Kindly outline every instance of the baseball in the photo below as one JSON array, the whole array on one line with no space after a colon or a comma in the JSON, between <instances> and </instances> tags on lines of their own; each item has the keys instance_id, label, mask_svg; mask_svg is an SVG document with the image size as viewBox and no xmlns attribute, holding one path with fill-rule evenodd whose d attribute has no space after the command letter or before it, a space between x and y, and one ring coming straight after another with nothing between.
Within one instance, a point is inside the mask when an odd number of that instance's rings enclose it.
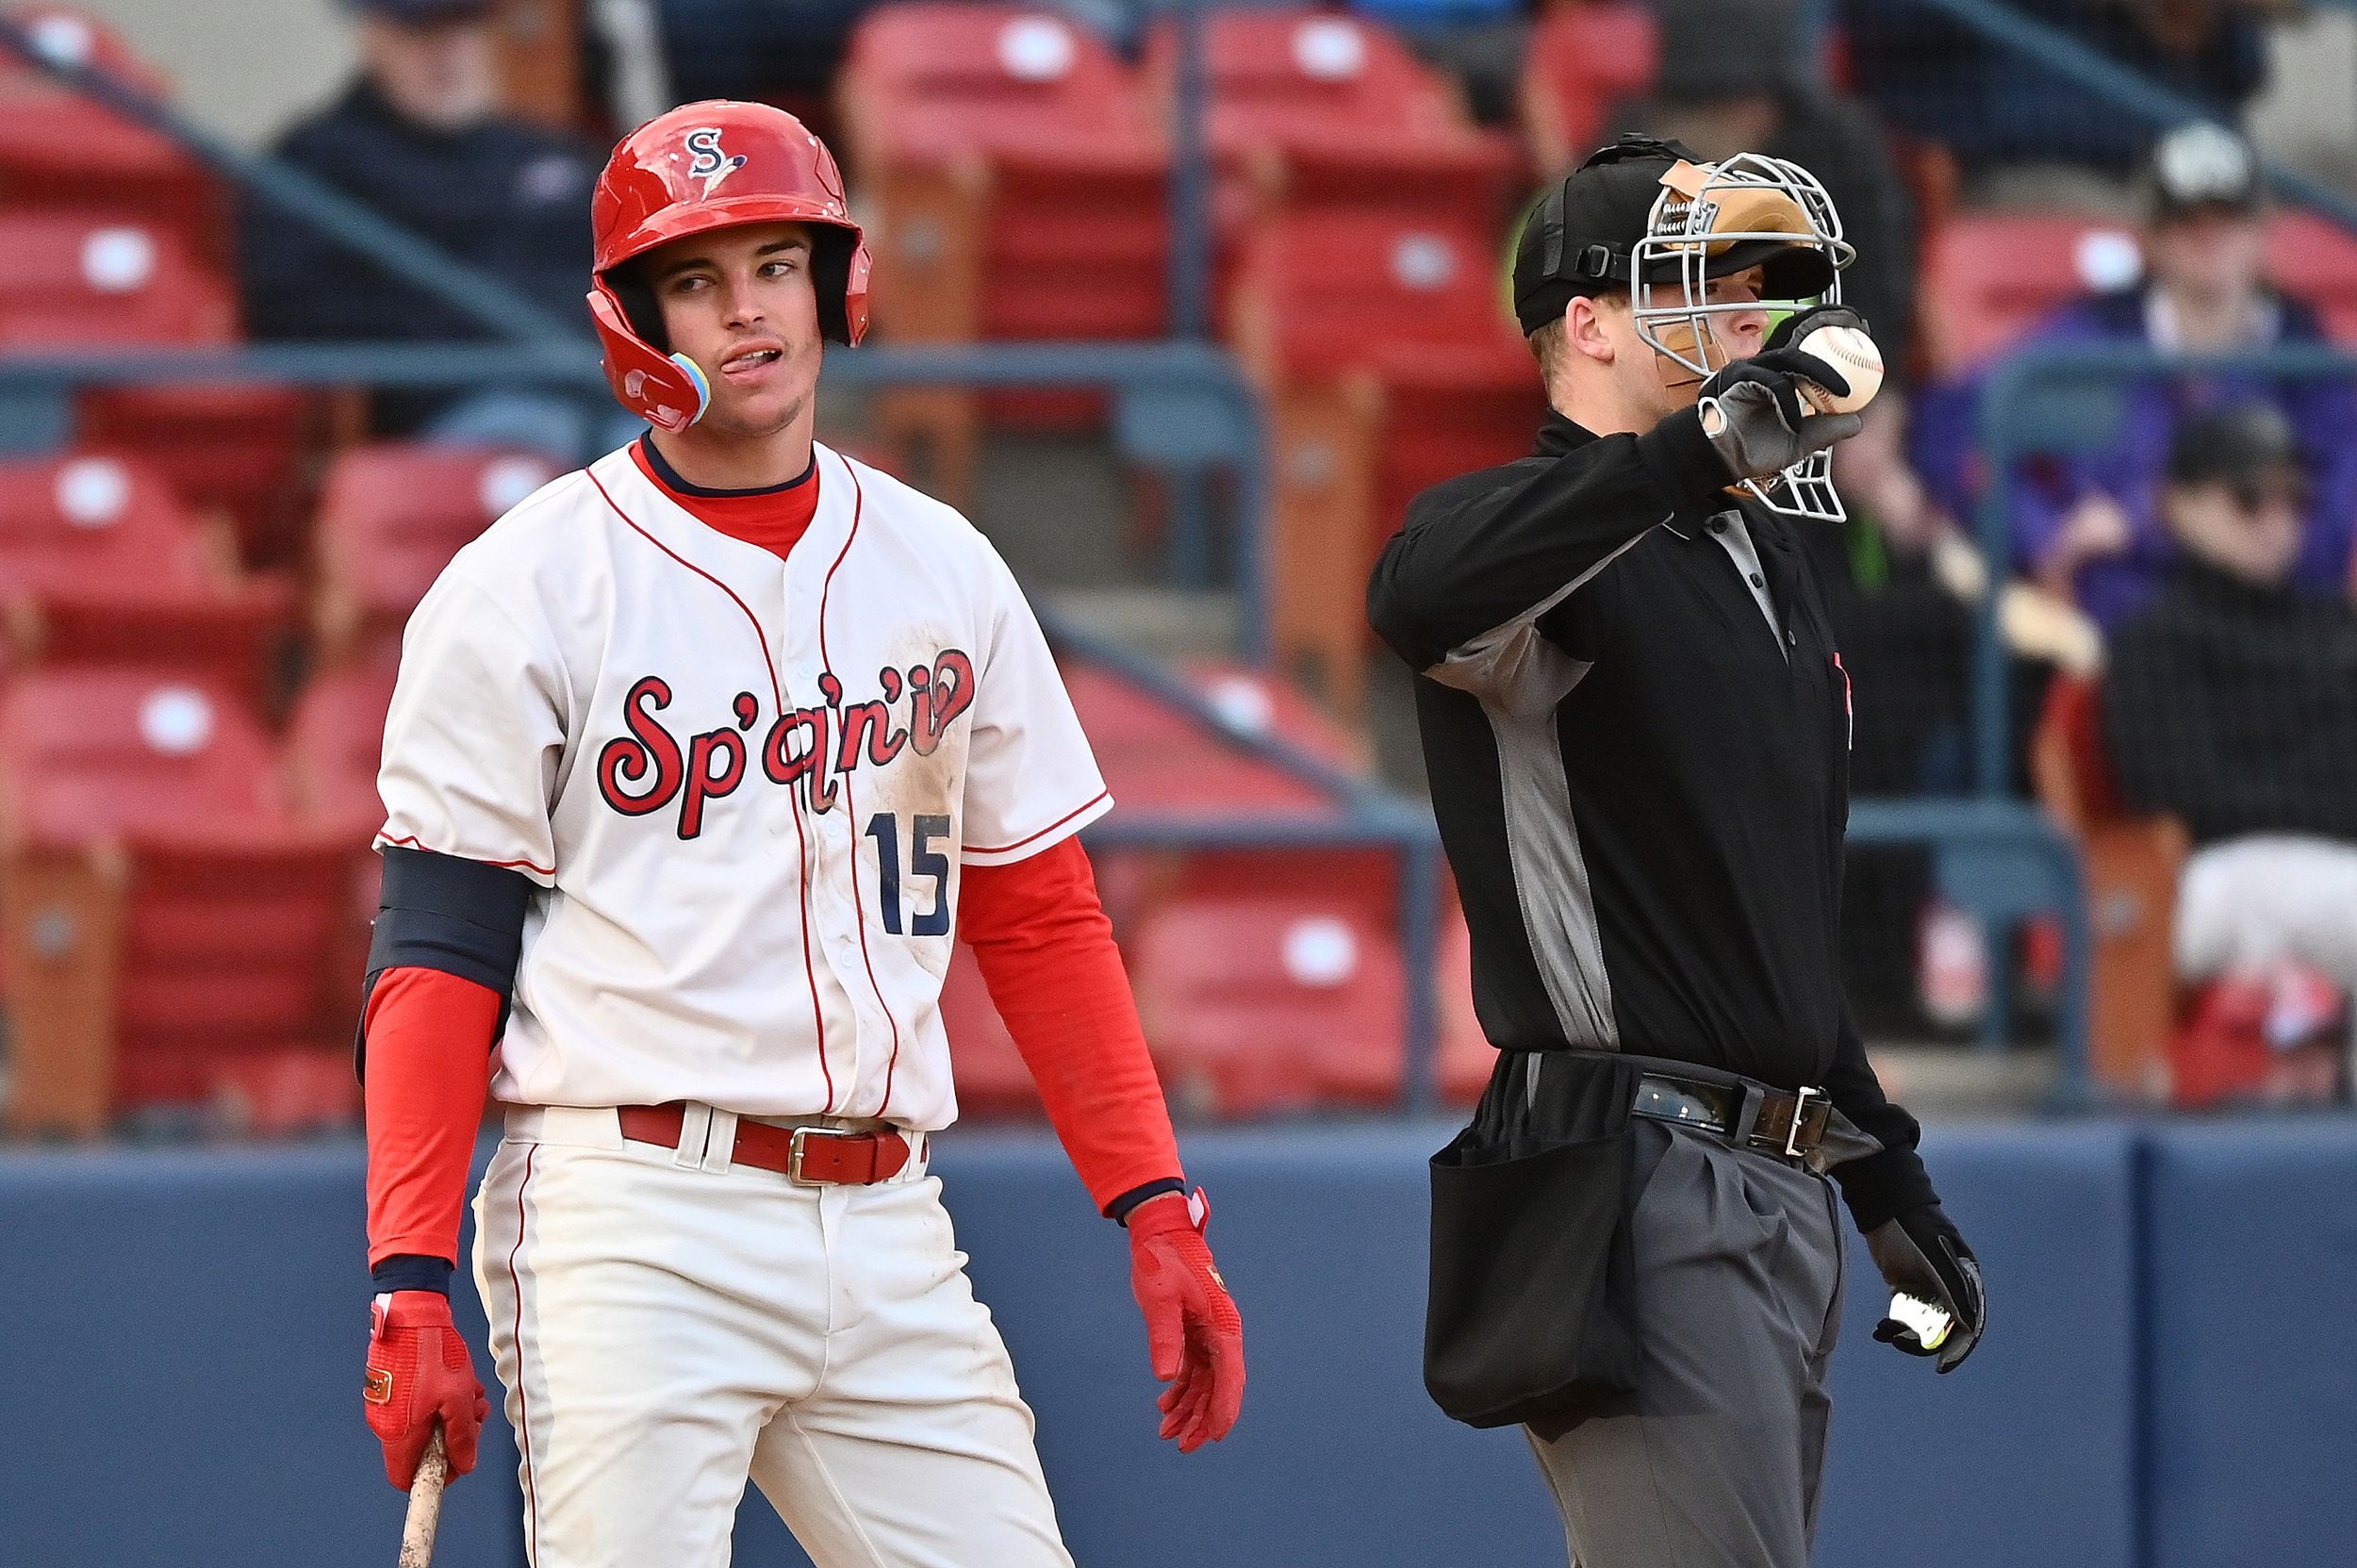
<instances>
[{"instance_id":1,"label":"baseball","mask_svg":"<svg viewBox=\"0 0 2357 1568\"><path fill-rule=\"evenodd\" d=\"M1884 378L1884 364L1879 349L1866 332L1856 327L1824 326L1812 331L1797 345L1803 352L1816 355L1840 371L1850 384L1849 395L1838 397L1829 391L1811 388L1808 401L1820 413L1848 413L1862 410L1877 394Z\"/></svg>"}]
</instances>

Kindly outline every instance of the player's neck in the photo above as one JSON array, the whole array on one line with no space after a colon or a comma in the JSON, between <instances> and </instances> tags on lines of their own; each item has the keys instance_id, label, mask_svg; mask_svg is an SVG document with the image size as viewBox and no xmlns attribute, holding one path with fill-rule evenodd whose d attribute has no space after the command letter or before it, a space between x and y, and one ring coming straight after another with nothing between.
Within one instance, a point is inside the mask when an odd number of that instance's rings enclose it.
<instances>
[{"instance_id":1,"label":"player's neck","mask_svg":"<svg viewBox=\"0 0 2357 1568\"><path fill-rule=\"evenodd\" d=\"M746 438L693 426L679 434L652 428L647 437L670 470L689 485L717 491L747 491L789 485L809 470L813 455L813 433L807 420L798 420L790 426L766 437Z\"/></svg>"},{"instance_id":2,"label":"player's neck","mask_svg":"<svg viewBox=\"0 0 2357 1568\"><path fill-rule=\"evenodd\" d=\"M1657 421L1629 408L1614 386L1579 386L1558 383L1550 401L1557 413L1592 435L1641 434Z\"/></svg>"}]
</instances>

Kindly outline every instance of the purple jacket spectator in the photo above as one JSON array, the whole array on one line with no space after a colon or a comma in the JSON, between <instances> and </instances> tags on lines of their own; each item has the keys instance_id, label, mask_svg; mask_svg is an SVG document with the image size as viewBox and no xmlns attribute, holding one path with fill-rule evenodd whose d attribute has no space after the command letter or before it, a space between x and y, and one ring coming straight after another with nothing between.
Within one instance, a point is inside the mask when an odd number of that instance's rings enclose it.
<instances>
[{"instance_id":1,"label":"purple jacket spectator","mask_svg":"<svg viewBox=\"0 0 2357 1568\"><path fill-rule=\"evenodd\" d=\"M2357 387L2343 379L2296 379L2250 374L2170 373L2122 384L2116 437L2102 452L2029 458L2017 467L2011 520L2014 569L2069 596L2109 628L2151 599L2178 553L2159 516L2159 498L2172 440L2188 419L2223 407L2263 401L2282 410L2296 435L2310 486L2310 508L2295 580L2303 587L2339 593L2347 583L2357 500ZM2200 124L2171 133L2155 152L2153 214L2146 234L2147 277L2134 288L2094 295L2061 309L2027 336L2021 347L2110 342L2144 344L2162 352L2234 352L2326 341L2318 314L2307 304L2275 290L2263 280L2264 215L2255 163L2241 141L2217 127ZM1928 393L1913 422L1912 455L1933 495L1962 519L1974 517L1983 488L1977 421L1987 367Z\"/></svg>"}]
</instances>

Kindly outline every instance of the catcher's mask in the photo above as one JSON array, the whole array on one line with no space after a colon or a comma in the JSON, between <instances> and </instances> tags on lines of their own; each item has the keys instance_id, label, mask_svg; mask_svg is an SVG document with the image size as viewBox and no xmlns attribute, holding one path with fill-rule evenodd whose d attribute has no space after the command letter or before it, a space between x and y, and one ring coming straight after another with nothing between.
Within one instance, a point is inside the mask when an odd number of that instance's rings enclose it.
<instances>
[{"instance_id":1,"label":"catcher's mask","mask_svg":"<svg viewBox=\"0 0 2357 1568\"><path fill-rule=\"evenodd\" d=\"M1839 216L1821 182L1796 163L1744 152L1713 165L1680 159L1662 173L1645 233L1633 247L1630 269L1633 314L1639 334L1662 358L1689 374L1664 376L1670 386L1703 382L1733 357L1715 328L1719 319L1735 314L1839 301L1839 271L1853 261L1855 249L1843 239ZM1817 453L1765 481L1744 480L1740 487L1774 512L1801 519L1840 522L1847 516L1831 482L1831 452ZM1761 298L1755 302L1710 301L1708 280L1761 267Z\"/></svg>"}]
</instances>

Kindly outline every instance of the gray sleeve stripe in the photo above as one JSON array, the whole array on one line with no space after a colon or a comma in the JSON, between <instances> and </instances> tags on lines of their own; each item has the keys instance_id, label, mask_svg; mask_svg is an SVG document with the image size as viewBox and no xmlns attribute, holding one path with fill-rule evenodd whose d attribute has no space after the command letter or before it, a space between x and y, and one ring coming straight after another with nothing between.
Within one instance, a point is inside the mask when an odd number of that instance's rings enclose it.
<instances>
[{"instance_id":1,"label":"gray sleeve stripe","mask_svg":"<svg viewBox=\"0 0 2357 1568\"><path fill-rule=\"evenodd\" d=\"M1482 701L1498 749L1507 845L1523 921L1534 962L1567 1042L1592 1048L1617 1049L1620 1044L1590 882L1571 807L1555 710L1591 667L1534 637L1535 655L1523 661L1520 687Z\"/></svg>"},{"instance_id":2,"label":"gray sleeve stripe","mask_svg":"<svg viewBox=\"0 0 2357 1568\"><path fill-rule=\"evenodd\" d=\"M1525 668L1540 640L1535 623L1611 564L1645 536L1640 534L1542 601L1506 622L1454 648L1439 663L1423 671L1429 679L1486 698L1491 694L1512 689L1525 682Z\"/></svg>"}]
</instances>

